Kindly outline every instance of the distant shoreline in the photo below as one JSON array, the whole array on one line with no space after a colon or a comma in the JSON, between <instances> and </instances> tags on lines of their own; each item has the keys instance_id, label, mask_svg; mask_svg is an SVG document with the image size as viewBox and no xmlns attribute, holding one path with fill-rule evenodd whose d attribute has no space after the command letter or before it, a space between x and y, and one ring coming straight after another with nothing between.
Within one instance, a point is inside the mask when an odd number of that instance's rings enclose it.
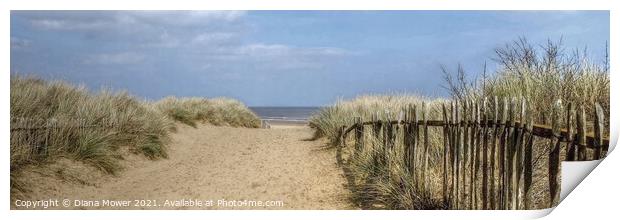
<instances>
[{"instance_id":1,"label":"distant shoreline","mask_svg":"<svg viewBox=\"0 0 620 220\"><path fill-rule=\"evenodd\" d=\"M261 127L264 128L287 128L304 127L308 126L308 120L274 120L276 119L269 120L261 119Z\"/></svg>"},{"instance_id":2,"label":"distant shoreline","mask_svg":"<svg viewBox=\"0 0 620 220\"><path fill-rule=\"evenodd\" d=\"M322 107L249 107L261 120L263 125L264 123L274 126L303 126L307 125L309 120L312 115Z\"/></svg>"}]
</instances>

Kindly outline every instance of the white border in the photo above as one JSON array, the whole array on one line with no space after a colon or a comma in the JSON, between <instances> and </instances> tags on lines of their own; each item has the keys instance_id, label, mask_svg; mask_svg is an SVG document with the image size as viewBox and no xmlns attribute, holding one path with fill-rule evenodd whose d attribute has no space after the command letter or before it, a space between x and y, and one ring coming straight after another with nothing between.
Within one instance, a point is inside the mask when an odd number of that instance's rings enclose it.
<instances>
[{"instance_id":1,"label":"white border","mask_svg":"<svg viewBox=\"0 0 620 220\"><path fill-rule=\"evenodd\" d=\"M10 10L58 10L62 9L81 10L145 9L158 10L188 9L221 10L286 10L290 9L307 10L428 10L611 10L610 39L618 39L618 16L611 0L574 0L554 1L526 0L494 1L472 0L468 1L456 0L401 1L395 0L374 1L370 0L330 0L296 1L271 0L255 1L231 0L215 2L179 0L163 2L140 0L123 1L113 0L96 2L72 0L39 1L29 0L5 2L0 0L0 22L2 33L0 37L0 49L5 56L0 62L4 74L1 80L4 86L0 87L2 94L1 98L4 104L0 108L1 120L5 122L9 120L9 104L10 41L9 28ZM219 218L231 217L250 218L289 219L293 216L299 219L333 218L350 217L358 219L374 219L395 218L410 219L414 218L435 219L505 219L541 217L551 210L533 211L9 211L9 147L9 123L0 126L0 137L5 147L1 162L4 173L1 186L4 197L0 202L2 215L15 219L83 219L138 218L168 219L175 218L204 218L205 216ZM618 158L612 154L601 166L594 170L593 175L585 180L558 208L550 217L557 219L573 218L577 216L592 218L596 217L615 216L615 198L619 197L618 182ZM611 99L611 149L617 143L619 126L618 117L614 112L617 108L617 102ZM613 72L620 63L612 58L611 62L612 74L611 98L618 97L618 87L614 85L618 78ZM611 58L620 50L615 41L610 41Z\"/></svg>"}]
</instances>

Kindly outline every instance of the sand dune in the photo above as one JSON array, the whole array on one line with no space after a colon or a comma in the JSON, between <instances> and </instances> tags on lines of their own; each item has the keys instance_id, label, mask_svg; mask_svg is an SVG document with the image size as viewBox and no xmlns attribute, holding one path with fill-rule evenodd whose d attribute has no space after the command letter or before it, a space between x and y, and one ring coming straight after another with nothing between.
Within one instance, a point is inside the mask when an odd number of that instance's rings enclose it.
<instances>
[{"instance_id":1,"label":"sand dune","mask_svg":"<svg viewBox=\"0 0 620 220\"><path fill-rule=\"evenodd\" d=\"M305 141L312 136L312 130L305 126L288 126L283 129L258 129L219 127L208 125L201 125L197 129L180 125L169 150L169 159L150 161L135 155L128 158L124 161L125 170L115 177L95 175L85 184L79 184L64 178L65 180L34 172L25 174L34 184L27 199L63 199L91 201L99 201L99 206L78 207L70 206L74 209L264 209L349 209L354 207L347 200L349 192L344 187L345 181L341 170L336 166L335 151L322 149L327 144L323 141ZM135 207L134 200L149 200L151 207ZM120 206L102 205L104 199L121 203ZM190 202L203 202L202 206L191 205ZM123 200L130 201L128 206L122 206ZM266 208L266 202L273 206Z\"/></svg>"}]
</instances>

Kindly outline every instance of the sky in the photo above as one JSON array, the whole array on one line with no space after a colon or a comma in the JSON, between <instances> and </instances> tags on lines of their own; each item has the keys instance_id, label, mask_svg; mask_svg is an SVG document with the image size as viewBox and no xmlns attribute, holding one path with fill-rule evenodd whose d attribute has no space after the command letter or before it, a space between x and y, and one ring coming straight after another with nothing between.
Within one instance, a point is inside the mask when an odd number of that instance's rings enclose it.
<instances>
[{"instance_id":1,"label":"sky","mask_svg":"<svg viewBox=\"0 0 620 220\"><path fill-rule=\"evenodd\" d=\"M453 70L461 63L472 78L481 71L485 61L492 70L498 65L493 61L494 49L525 36L533 45L543 45L547 40L560 41L566 49L587 48L589 59L602 62L609 37L609 11L604 11L11 11L11 74L30 75L84 85L93 91L104 89L125 90L136 96L154 100L167 96L230 97L238 99L250 106L320 106L364 94L388 94L407 93L435 97L448 96L442 79L441 64Z\"/></svg>"}]
</instances>

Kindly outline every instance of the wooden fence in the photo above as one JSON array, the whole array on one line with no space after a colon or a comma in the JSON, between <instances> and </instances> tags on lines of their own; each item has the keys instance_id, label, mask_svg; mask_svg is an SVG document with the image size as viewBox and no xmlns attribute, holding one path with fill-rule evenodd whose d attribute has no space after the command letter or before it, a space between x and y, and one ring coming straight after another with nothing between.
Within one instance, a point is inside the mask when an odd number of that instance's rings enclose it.
<instances>
[{"instance_id":1,"label":"wooden fence","mask_svg":"<svg viewBox=\"0 0 620 220\"><path fill-rule=\"evenodd\" d=\"M83 119L66 118L60 119L45 119L23 118L11 118L10 125L10 142L12 154L13 156L13 151L28 152L25 154L35 157L44 157L48 155L49 146L53 145L54 142L59 141L58 138L70 138L55 134L63 133L68 133L69 129L73 130L72 133L83 133L87 131L97 131L97 129L107 128L116 126L116 122L106 121L101 121L96 124L92 124Z\"/></svg>"},{"instance_id":2,"label":"wooden fence","mask_svg":"<svg viewBox=\"0 0 620 220\"><path fill-rule=\"evenodd\" d=\"M586 116L583 106L578 107L568 104L565 108L560 101L556 102L552 111L551 126L534 124L532 115L525 100L509 99L504 98L500 103L495 96L490 104L487 99L476 101L454 102L442 106L442 120L429 120L428 105L418 106L412 105L401 111L397 120L380 120L378 115L373 115L370 121L363 122L360 117L355 117L353 125L349 127L343 126L340 132L340 146L346 146L345 139L352 130L355 135L354 154L360 152L365 146L363 135L366 126L370 126L372 133L377 140L382 140L383 149L393 149L396 138L402 138L404 163L416 182L429 192L429 127L440 127L442 131L443 142L440 164L442 172L442 200L452 209L532 209L532 199L530 194L534 176L534 162L533 153L534 147L544 147L548 166L549 208L559 203L560 191L560 148L565 147L563 158L568 161L600 159L607 153L609 141L603 137L605 121L603 110L599 104L595 104L595 116L593 122L593 134L586 134ZM401 129L402 137L396 137L397 129ZM561 129L561 124L565 124L565 128Z\"/></svg>"}]
</instances>

